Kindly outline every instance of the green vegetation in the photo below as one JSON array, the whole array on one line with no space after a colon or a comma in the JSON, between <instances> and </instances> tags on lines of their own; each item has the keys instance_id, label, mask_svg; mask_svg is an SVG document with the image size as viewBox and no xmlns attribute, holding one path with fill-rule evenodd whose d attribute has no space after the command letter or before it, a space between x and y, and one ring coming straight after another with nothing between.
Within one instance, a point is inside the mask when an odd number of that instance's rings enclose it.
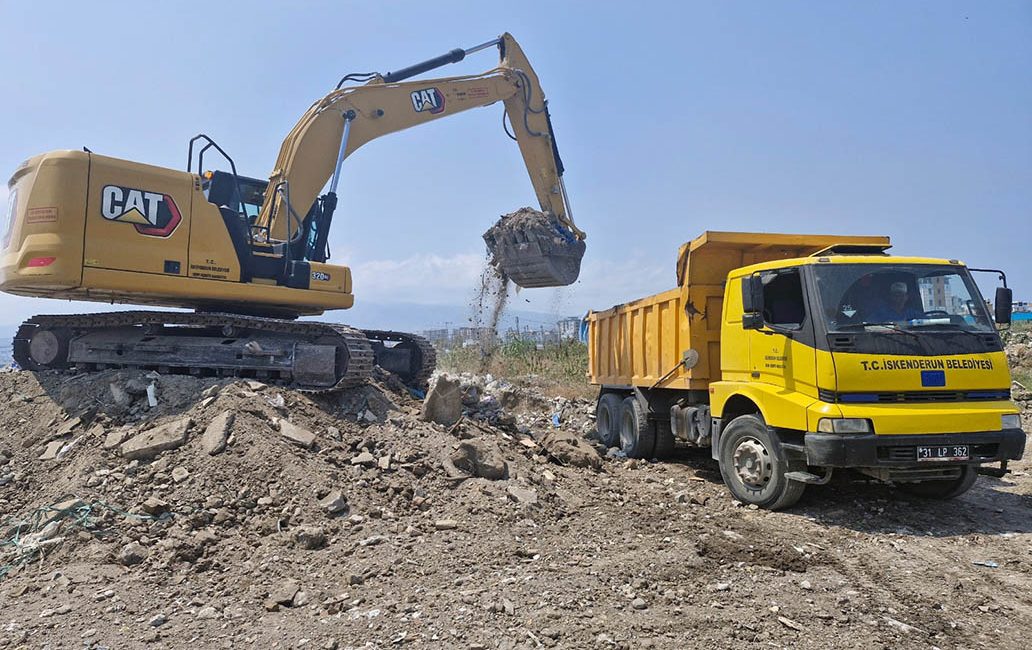
<instances>
[{"instance_id":1,"label":"green vegetation","mask_svg":"<svg viewBox=\"0 0 1032 650\"><path fill-rule=\"evenodd\" d=\"M598 389L589 384L586 377L587 369L587 346L579 341L567 341L547 344L540 349L534 341L512 340L486 351L482 346L460 347L448 350L439 350L438 367L447 372L489 373L497 377L539 387L545 394L570 398L582 397L594 398Z\"/></svg>"}]
</instances>

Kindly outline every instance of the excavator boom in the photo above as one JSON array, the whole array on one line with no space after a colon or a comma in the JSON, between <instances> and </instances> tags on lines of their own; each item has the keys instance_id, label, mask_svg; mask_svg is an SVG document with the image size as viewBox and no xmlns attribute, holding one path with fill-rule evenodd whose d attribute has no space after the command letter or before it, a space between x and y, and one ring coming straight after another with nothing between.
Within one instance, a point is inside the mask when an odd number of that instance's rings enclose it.
<instances>
[{"instance_id":1,"label":"excavator boom","mask_svg":"<svg viewBox=\"0 0 1032 650\"><path fill-rule=\"evenodd\" d=\"M273 241L289 242L298 236L306 213L318 198L329 199L330 205L337 206L336 191L343 161L363 145L375 138L499 101L503 103L542 211L556 220L571 244L583 255L583 245L576 246L586 235L574 225L562 178L563 170L544 95L535 73L517 42L507 33L497 39L468 50L459 49L393 73L375 74L363 85L338 88L312 104L283 141L255 227ZM416 81L403 80L440 66L461 60L468 54L497 44L501 58L499 66L481 74ZM540 278L534 286L553 286L570 283L575 277L552 283ZM519 254L510 250L499 253L520 266ZM318 194L329 181L329 191L322 197ZM514 278L519 285L519 269L514 267Z\"/></svg>"}]
</instances>

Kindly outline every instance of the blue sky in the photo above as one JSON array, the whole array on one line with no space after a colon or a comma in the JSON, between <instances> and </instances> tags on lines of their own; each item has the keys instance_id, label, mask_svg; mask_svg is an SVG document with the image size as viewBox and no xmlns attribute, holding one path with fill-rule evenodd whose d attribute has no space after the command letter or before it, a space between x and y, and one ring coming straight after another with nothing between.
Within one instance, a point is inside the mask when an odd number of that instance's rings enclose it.
<instances>
[{"instance_id":1,"label":"blue sky","mask_svg":"<svg viewBox=\"0 0 1032 650\"><path fill-rule=\"evenodd\" d=\"M67 3L63 8L0 0L0 59L6 62L0 106L0 175L39 151L86 146L100 153L179 169L185 166L187 139L201 131L215 137L234 157L242 174L267 177L282 139L303 111L347 72L388 71L510 31L526 50L548 96L575 217L590 238L580 283L565 289L523 291L516 302L524 309L570 313L604 307L673 286L676 246L707 229L891 235L899 253L960 258L975 266L1004 266L1019 298L1032 298L1029 252L1032 235L1032 3L1024 2L708 2L346 3ZM331 243L335 261L353 266L358 316L364 303L465 304L471 295L484 256L480 235L498 216L535 200L516 146L502 133L500 104L373 141L346 161ZM69 306L3 295L0 305L9 320ZM497 63L492 50L432 74L449 75L487 70Z\"/></svg>"}]
</instances>

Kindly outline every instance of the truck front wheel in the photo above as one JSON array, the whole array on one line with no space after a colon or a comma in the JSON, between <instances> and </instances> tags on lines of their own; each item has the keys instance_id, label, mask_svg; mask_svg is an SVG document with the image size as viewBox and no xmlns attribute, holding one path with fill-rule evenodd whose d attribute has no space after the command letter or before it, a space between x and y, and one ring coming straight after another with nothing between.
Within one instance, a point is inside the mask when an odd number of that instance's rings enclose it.
<instances>
[{"instance_id":1,"label":"truck front wheel","mask_svg":"<svg viewBox=\"0 0 1032 650\"><path fill-rule=\"evenodd\" d=\"M919 497L944 500L954 498L968 491L974 484L977 478L976 466L961 466L961 472L959 476L953 479L943 480L932 480L913 483L897 483L896 487L900 490Z\"/></svg>"},{"instance_id":2,"label":"truck front wheel","mask_svg":"<svg viewBox=\"0 0 1032 650\"><path fill-rule=\"evenodd\" d=\"M760 416L751 414L740 416L732 420L720 436L719 464L724 482L737 500L767 509L774 510L791 506L799 500L805 488L805 483L790 480L785 477L786 472L805 470L805 466L800 462L790 464L780 459L775 443Z\"/></svg>"}]
</instances>

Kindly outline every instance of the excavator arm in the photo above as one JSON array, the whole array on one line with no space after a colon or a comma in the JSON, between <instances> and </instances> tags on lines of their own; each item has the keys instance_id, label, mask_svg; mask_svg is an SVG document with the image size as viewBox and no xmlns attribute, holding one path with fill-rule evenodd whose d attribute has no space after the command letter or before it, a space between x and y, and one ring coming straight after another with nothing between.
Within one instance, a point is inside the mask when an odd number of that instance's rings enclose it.
<instances>
[{"instance_id":1,"label":"excavator arm","mask_svg":"<svg viewBox=\"0 0 1032 650\"><path fill-rule=\"evenodd\" d=\"M553 217L578 242L586 235L574 225L562 178L563 168L553 133L543 91L525 55L511 35L505 33L497 39L468 50L458 50L393 73L368 75L366 84L336 89L312 105L295 125L282 144L255 227L272 242L292 241L298 234L305 215L329 180L329 190L323 198L330 200L331 212L336 203L336 191L343 161L362 145L378 137L479 107L502 101L543 213ZM499 47L500 66L481 74L414 81L403 80L459 59L492 45Z\"/></svg>"}]
</instances>

